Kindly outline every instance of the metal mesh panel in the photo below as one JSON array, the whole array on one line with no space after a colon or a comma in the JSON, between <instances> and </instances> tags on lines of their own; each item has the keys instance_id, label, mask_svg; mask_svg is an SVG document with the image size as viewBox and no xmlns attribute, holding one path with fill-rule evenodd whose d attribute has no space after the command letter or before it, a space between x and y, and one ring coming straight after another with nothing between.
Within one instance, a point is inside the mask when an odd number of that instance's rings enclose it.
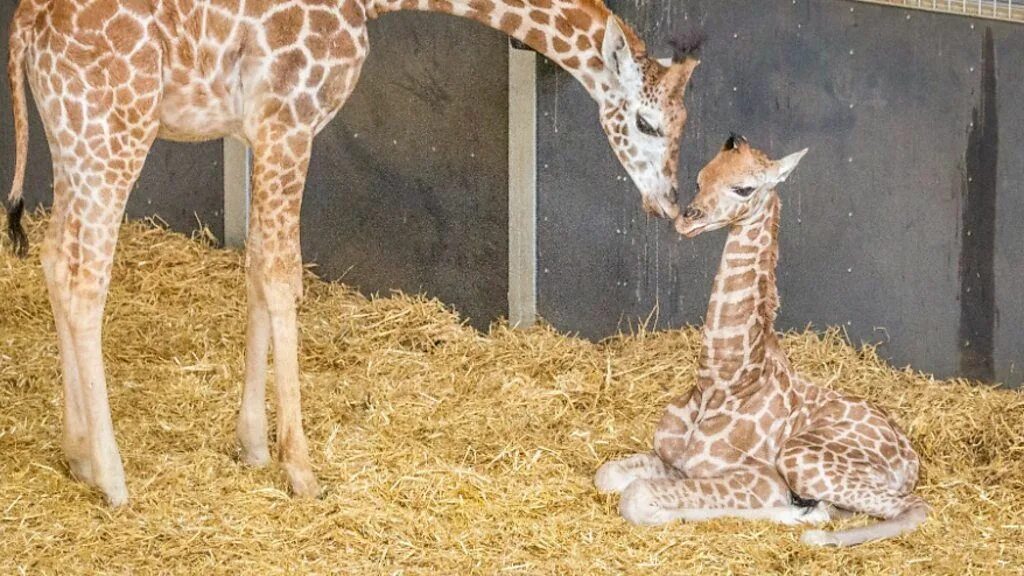
<instances>
[{"instance_id":1,"label":"metal mesh panel","mask_svg":"<svg viewBox=\"0 0 1024 576\"><path fill-rule=\"evenodd\" d=\"M859 0L866 2L956 14L961 14L966 16L1024 22L1024 0Z\"/></svg>"}]
</instances>

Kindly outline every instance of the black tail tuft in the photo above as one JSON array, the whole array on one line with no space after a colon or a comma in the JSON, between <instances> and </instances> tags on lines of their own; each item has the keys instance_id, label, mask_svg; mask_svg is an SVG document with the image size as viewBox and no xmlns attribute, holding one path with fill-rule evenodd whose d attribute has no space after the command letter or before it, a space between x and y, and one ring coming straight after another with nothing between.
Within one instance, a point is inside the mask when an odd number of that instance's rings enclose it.
<instances>
[{"instance_id":1,"label":"black tail tuft","mask_svg":"<svg viewBox=\"0 0 1024 576\"><path fill-rule=\"evenodd\" d=\"M801 508L814 508L819 504L819 500L812 499L806 498L806 499L801 497L794 492L791 491L790 495L791 503L794 506Z\"/></svg>"},{"instance_id":2,"label":"black tail tuft","mask_svg":"<svg viewBox=\"0 0 1024 576\"><path fill-rule=\"evenodd\" d=\"M12 249L15 255L21 258L25 258L28 254L29 241L21 222L24 212L24 201L20 198L15 200L8 210L7 214L8 236L12 243Z\"/></svg>"},{"instance_id":3,"label":"black tail tuft","mask_svg":"<svg viewBox=\"0 0 1024 576\"><path fill-rule=\"evenodd\" d=\"M706 39L704 32L696 29L691 29L680 34L668 42L674 51L673 58L674 62L682 62L690 58L696 58Z\"/></svg>"}]
</instances>

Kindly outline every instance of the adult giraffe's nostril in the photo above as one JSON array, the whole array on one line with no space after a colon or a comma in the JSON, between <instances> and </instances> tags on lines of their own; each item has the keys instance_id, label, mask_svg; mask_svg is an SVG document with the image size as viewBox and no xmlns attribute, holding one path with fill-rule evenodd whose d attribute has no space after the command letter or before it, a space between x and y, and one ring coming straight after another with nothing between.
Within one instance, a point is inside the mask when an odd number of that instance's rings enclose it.
<instances>
[{"instance_id":1,"label":"adult giraffe's nostril","mask_svg":"<svg viewBox=\"0 0 1024 576\"><path fill-rule=\"evenodd\" d=\"M691 220L694 220L702 218L704 214L702 210L693 206L689 206L683 213L683 218Z\"/></svg>"}]
</instances>

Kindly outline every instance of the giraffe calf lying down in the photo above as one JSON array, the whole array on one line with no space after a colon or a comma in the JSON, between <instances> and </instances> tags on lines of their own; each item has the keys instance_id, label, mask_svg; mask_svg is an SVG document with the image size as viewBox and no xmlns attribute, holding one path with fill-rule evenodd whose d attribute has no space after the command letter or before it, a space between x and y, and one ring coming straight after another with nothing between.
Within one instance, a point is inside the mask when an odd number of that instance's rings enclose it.
<instances>
[{"instance_id":1,"label":"giraffe calf lying down","mask_svg":"<svg viewBox=\"0 0 1024 576\"><path fill-rule=\"evenodd\" d=\"M619 513L630 522L651 526L678 519L696 521L727 516L771 520L789 524L817 524L852 513L862 513L883 519L874 525L833 532L810 530L802 536L806 544L847 546L896 536L914 529L926 519L928 505L912 492L919 478L919 458L904 433L876 406L809 383L794 371L780 345L773 326L778 305L775 271L778 254L779 197L775 188L793 172L806 150L774 162L735 134L699 175L697 197L676 221L677 231L689 237L728 226L729 232L708 309L696 387L668 406L656 430L653 451L606 463L597 472L595 484L602 493L622 492Z\"/></svg>"}]
</instances>

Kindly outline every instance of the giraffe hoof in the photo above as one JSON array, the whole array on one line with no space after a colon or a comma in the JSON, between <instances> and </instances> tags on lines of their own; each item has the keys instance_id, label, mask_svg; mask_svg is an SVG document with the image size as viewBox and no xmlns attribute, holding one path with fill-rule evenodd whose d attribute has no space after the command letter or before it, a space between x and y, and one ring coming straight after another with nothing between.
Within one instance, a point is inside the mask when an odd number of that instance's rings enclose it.
<instances>
[{"instance_id":1,"label":"giraffe hoof","mask_svg":"<svg viewBox=\"0 0 1024 576\"><path fill-rule=\"evenodd\" d=\"M319 497L321 493L320 487L315 475L309 468L303 469L290 467L286 467L286 470L293 495L298 498L307 498L314 499Z\"/></svg>"},{"instance_id":2,"label":"giraffe hoof","mask_svg":"<svg viewBox=\"0 0 1024 576\"><path fill-rule=\"evenodd\" d=\"M245 465L256 468L261 468L267 466L271 461L269 450L266 446L255 449L249 449L243 446L239 455L239 460Z\"/></svg>"},{"instance_id":3,"label":"giraffe hoof","mask_svg":"<svg viewBox=\"0 0 1024 576\"><path fill-rule=\"evenodd\" d=\"M840 542L829 532L821 530L809 530L804 532L801 538L802 543L812 546L824 547L829 546L839 546Z\"/></svg>"},{"instance_id":4,"label":"giraffe hoof","mask_svg":"<svg viewBox=\"0 0 1024 576\"><path fill-rule=\"evenodd\" d=\"M93 478L91 461L87 457L83 458L73 458L69 456L67 460L68 467L72 478L91 486L95 487L96 485Z\"/></svg>"},{"instance_id":5,"label":"giraffe hoof","mask_svg":"<svg viewBox=\"0 0 1024 576\"><path fill-rule=\"evenodd\" d=\"M595 476L594 483L599 493L605 494L618 493L623 491L635 480L634 476L623 470L618 461L612 461L604 464L599 468Z\"/></svg>"},{"instance_id":6,"label":"giraffe hoof","mask_svg":"<svg viewBox=\"0 0 1024 576\"><path fill-rule=\"evenodd\" d=\"M118 508L128 504L128 493L127 488L123 481L113 483L113 485L102 488L107 504L112 508Z\"/></svg>"},{"instance_id":7,"label":"giraffe hoof","mask_svg":"<svg viewBox=\"0 0 1024 576\"><path fill-rule=\"evenodd\" d=\"M664 512L658 503L655 495L647 481L639 479L629 484L622 494L619 506L620 515L630 523L645 526L663 525L668 519L664 517Z\"/></svg>"},{"instance_id":8,"label":"giraffe hoof","mask_svg":"<svg viewBox=\"0 0 1024 576\"><path fill-rule=\"evenodd\" d=\"M74 436L66 434L63 441L62 445L65 458L71 477L95 488L97 485L94 478L91 456L89 452L89 444L88 439L83 436Z\"/></svg>"}]
</instances>

